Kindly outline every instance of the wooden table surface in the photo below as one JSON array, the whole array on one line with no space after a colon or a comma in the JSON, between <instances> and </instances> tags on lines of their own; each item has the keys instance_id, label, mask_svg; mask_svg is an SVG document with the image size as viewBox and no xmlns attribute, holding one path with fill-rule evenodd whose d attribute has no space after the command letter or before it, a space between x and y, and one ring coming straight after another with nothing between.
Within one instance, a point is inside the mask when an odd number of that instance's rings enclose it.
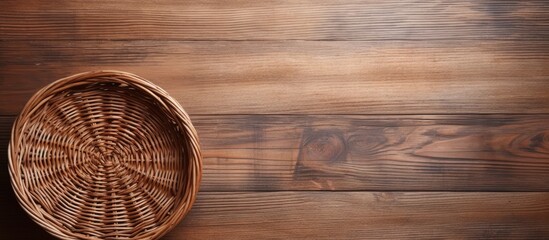
<instances>
[{"instance_id":1,"label":"wooden table surface","mask_svg":"<svg viewBox=\"0 0 549 240\"><path fill-rule=\"evenodd\" d=\"M165 239L365 239L369 238L470 239L549 238L549 1L362 1L322 0L226 1L214 0L192 1L161 0L137 2L125 0L113 1L62 0L32 1L1 0L0 5L0 180L0 239L50 239L49 235L31 221L17 203L9 182L6 151L12 122L32 93L56 79L83 71L109 69L133 72L157 83L178 100L190 114L200 136L204 154L204 175L198 199L191 212Z\"/></svg>"}]
</instances>

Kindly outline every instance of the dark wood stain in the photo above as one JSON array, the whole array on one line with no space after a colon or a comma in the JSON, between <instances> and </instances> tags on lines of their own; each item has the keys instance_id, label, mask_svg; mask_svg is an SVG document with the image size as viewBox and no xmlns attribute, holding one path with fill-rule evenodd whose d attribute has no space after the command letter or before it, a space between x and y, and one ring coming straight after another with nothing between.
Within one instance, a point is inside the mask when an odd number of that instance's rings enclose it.
<instances>
[{"instance_id":1,"label":"dark wood stain","mask_svg":"<svg viewBox=\"0 0 549 240\"><path fill-rule=\"evenodd\" d=\"M298 160L298 164L307 165L311 162L323 162L327 164L336 164L340 162L344 162L346 159L346 144L343 138L343 133L339 130L318 130L314 131L310 129L305 129L304 132L303 141L301 145Z\"/></svg>"},{"instance_id":2,"label":"dark wood stain","mask_svg":"<svg viewBox=\"0 0 549 240\"><path fill-rule=\"evenodd\" d=\"M153 81L174 96L191 115L201 138L204 158L204 174L198 201L188 217L163 239L538 239L549 238L549 67L549 2L540 0L512 1L417 1L321 0L226 1L212 0L191 1L159 0L142 2L65 0L37 1L2 0L0 4L0 191L0 239L52 239L29 219L17 202L9 181L7 149L12 121L34 92L56 79L79 72L100 69L116 69L135 73Z\"/></svg>"},{"instance_id":3,"label":"dark wood stain","mask_svg":"<svg viewBox=\"0 0 549 240\"><path fill-rule=\"evenodd\" d=\"M0 102L11 102L0 106L0 115L16 115L35 91L58 78L84 71L103 69L117 69L133 72L149 79L166 89L192 114L434 114L524 113L531 114L549 113L549 86L547 82L549 74L549 43L544 41L522 41L519 47L512 41L460 41L452 40L430 41L384 41L380 42L344 41L227 41L220 42L187 41L4 41L0 47Z\"/></svg>"},{"instance_id":4,"label":"dark wood stain","mask_svg":"<svg viewBox=\"0 0 549 240\"><path fill-rule=\"evenodd\" d=\"M189 239L218 238L225 236L237 239L278 238L333 239L406 239L413 238L442 239L473 239L494 238L521 239L542 238L548 235L549 231L546 226L549 222L547 203L549 197L548 193L484 193L420 192L268 192L244 193L240 192L222 193L202 193L189 216L174 231L167 235L165 239L178 239L181 235Z\"/></svg>"},{"instance_id":5,"label":"dark wood stain","mask_svg":"<svg viewBox=\"0 0 549 240\"><path fill-rule=\"evenodd\" d=\"M335 189L331 184L331 179L334 178L341 177L341 174L334 174L329 170L340 164L344 164L346 161L347 149L345 140L343 137L343 131L336 129L325 129L319 130L305 129L303 134L302 141L299 148L299 153L295 168L294 177L301 181L310 179L315 184L327 189Z\"/></svg>"},{"instance_id":6,"label":"dark wood stain","mask_svg":"<svg viewBox=\"0 0 549 240\"><path fill-rule=\"evenodd\" d=\"M283 40L291 39L310 40L381 40L486 39L510 39L514 40L533 39L545 40L549 35L549 28L539 21L547 21L548 17L544 14L549 7L546 1L534 0L516 2L504 1L479 2L470 0L441 2L432 0L419 2L411 1L388 1L376 2L360 0L344 1L330 0L317 2L288 0L260 2L236 1L227 2L214 0L191 2L182 5L176 0L163 0L146 3L141 3L139 7L127 7L133 2L129 1L106 2L72 1L70 3L60 0L40 4L32 2L22 6L15 1L1 1L0 9L7 10L0 18L3 28L2 40L24 40L28 39L45 40L76 40L89 39L112 40ZM132 16L140 16L134 20Z\"/></svg>"}]
</instances>

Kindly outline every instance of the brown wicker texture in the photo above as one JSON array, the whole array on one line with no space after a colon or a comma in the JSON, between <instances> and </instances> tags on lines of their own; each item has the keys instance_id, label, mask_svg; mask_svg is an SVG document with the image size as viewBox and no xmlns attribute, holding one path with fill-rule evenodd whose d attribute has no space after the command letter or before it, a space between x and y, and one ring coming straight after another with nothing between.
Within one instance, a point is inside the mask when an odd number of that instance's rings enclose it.
<instances>
[{"instance_id":1,"label":"brown wicker texture","mask_svg":"<svg viewBox=\"0 0 549 240\"><path fill-rule=\"evenodd\" d=\"M37 92L28 102L14 124L9 147L9 170L13 187L19 202L32 219L53 235L63 239L157 239L172 229L189 211L197 194L201 176L201 156L197 134L188 116L180 105L162 89L141 77L128 73L116 71L97 71L79 74L58 80Z\"/></svg>"}]
</instances>

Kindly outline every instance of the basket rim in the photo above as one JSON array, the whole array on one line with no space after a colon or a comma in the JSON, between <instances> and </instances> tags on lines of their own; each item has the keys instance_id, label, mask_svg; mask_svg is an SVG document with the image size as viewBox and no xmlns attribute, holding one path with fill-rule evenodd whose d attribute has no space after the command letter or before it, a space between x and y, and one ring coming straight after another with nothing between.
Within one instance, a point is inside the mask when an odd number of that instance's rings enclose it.
<instances>
[{"instance_id":1,"label":"basket rim","mask_svg":"<svg viewBox=\"0 0 549 240\"><path fill-rule=\"evenodd\" d=\"M74 74L54 81L39 90L30 98L14 121L8 146L8 166L10 181L18 202L31 219L52 235L64 239L95 239L79 233L74 233L67 229L58 228L50 222L56 218L41 209L40 205L34 202L28 189L24 186L21 176L21 162L17 157L21 136L20 130L26 127L28 118L38 111L54 95L75 86L101 82L93 79L113 78L125 82L147 94L163 107L170 111L183 133L189 148L184 151L189 151L191 158L181 158L190 163L185 166L191 169L191 176L186 178L188 182L182 183L179 191L188 191L187 198L181 200L178 205L174 207L173 213L160 225L148 232L147 238L153 239L160 238L172 229L187 215L195 201L199 191L202 174L202 158L199 137L189 116L177 100L170 96L165 90L146 79L131 73L115 70L98 70Z\"/></svg>"}]
</instances>

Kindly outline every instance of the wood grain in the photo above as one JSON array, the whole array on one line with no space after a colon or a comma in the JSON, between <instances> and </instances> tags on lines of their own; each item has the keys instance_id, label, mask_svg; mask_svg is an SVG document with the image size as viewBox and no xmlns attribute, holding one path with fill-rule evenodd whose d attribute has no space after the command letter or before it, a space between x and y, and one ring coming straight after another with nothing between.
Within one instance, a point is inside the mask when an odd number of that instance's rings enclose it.
<instances>
[{"instance_id":1,"label":"wood grain","mask_svg":"<svg viewBox=\"0 0 549 240\"><path fill-rule=\"evenodd\" d=\"M191 213L182 223L166 236L166 239L255 239L435 239L539 239L549 235L549 210L548 205L549 193L443 193L361 192L274 192L272 193L202 193Z\"/></svg>"},{"instance_id":2,"label":"wood grain","mask_svg":"<svg viewBox=\"0 0 549 240\"><path fill-rule=\"evenodd\" d=\"M482 116L478 115L437 115L379 116L342 115L333 116L252 115L200 115L192 117L203 146L204 174L201 191L245 191L316 190L438 191L549 191L549 115ZM8 117L0 117L1 127L6 128L13 119ZM0 142L7 142L8 134L1 134ZM0 152L5 157L5 147Z\"/></svg>"},{"instance_id":3,"label":"wood grain","mask_svg":"<svg viewBox=\"0 0 549 240\"><path fill-rule=\"evenodd\" d=\"M78 72L101 69L116 69L136 73L157 83L175 97L190 114L201 139L205 157L202 191L189 216L163 239L543 239L549 236L549 56L549 2L541 0L511 1L441 1L305 0L229 1L209 0L191 1L159 0L136 3L132 1L36 0L25 1L1 0L0 5L0 167L0 238L19 239L54 239L29 219L14 198L7 169L7 146L12 122L32 93L53 81Z\"/></svg>"},{"instance_id":4,"label":"wood grain","mask_svg":"<svg viewBox=\"0 0 549 240\"><path fill-rule=\"evenodd\" d=\"M5 41L0 46L0 102L10 102L0 105L0 114L16 115L35 91L56 79L80 72L101 69L115 69L133 72L151 80L168 90L191 114L427 114L486 113L549 113L549 41L526 41L521 43L501 41L439 41L419 42L401 41L379 42L312 42L290 41L243 42L115 41L80 41L76 42L40 41Z\"/></svg>"},{"instance_id":5,"label":"wood grain","mask_svg":"<svg viewBox=\"0 0 549 240\"><path fill-rule=\"evenodd\" d=\"M502 193L396 192L233 192L229 193L200 193L197 201L190 213L178 226L162 239L333 239L514 239L538 239L548 236L549 210L547 203L549 199L549 193ZM35 225L24 222L18 225L0 225L0 233L13 239L53 239ZM9 220L15 223L20 223L26 215L20 214Z\"/></svg>"},{"instance_id":6,"label":"wood grain","mask_svg":"<svg viewBox=\"0 0 549 240\"><path fill-rule=\"evenodd\" d=\"M161 0L142 2L135 4L131 1L61 1L26 1L26 4L19 4L14 0L0 2L0 9L5 10L0 16L1 39L28 39L71 40L94 39L114 40L145 39L196 40L285 40L289 39L312 40L415 40L438 39L547 39L549 35L549 25L543 24L549 20L547 1L475 1L471 0L451 1L381 1L361 0L341 1L335 0L313 1L300 0L258 1L191 1Z\"/></svg>"},{"instance_id":7,"label":"wood grain","mask_svg":"<svg viewBox=\"0 0 549 240\"><path fill-rule=\"evenodd\" d=\"M203 189L211 191L248 189L253 190L364 190L512 191L548 191L549 173L549 116L483 116L475 115L441 116L416 115L410 116L267 116L253 115L249 116L195 116L193 119L204 147L205 165Z\"/></svg>"}]
</instances>

